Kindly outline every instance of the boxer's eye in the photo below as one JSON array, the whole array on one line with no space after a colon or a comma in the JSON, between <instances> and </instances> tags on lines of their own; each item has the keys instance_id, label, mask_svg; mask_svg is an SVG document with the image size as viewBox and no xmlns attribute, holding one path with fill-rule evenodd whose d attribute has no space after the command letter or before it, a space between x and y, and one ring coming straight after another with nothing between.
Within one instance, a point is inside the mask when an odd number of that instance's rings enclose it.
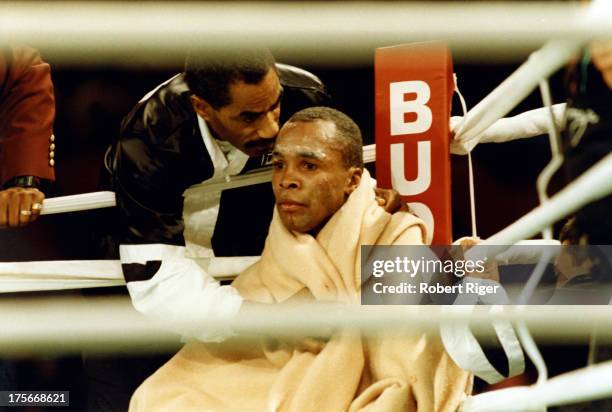
<instances>
[{"instance_id":1,"label":"boxer's eye","mask_svg":"<svg viewBox=\"0 0 612 412\"><path fill-rule=\"evenodd\" d=\"M253 123L258 120L258 118L262 115L259 113L254 113L248 112L240 115L240 120L244 123L249 124Z\"/></svg>"},{"instance_id":2,"label":"boxer's eye","mask_svg":"<svg viewBox=\"0 0 612 412\"><path fill-rule=\"evenodd\" d=\"M315 164L311 162L303 162L303 168L310 171L316 170L318 166Z\"/></svg>"}]
</instances>

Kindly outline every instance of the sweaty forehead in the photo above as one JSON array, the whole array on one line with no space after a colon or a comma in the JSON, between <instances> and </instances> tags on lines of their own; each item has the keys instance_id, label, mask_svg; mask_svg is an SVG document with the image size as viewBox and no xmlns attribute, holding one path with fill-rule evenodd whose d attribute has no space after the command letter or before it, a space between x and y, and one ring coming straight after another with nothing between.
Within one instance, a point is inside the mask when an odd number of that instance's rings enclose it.
<instances>
[{"instance_id":1,"label":"sweaty forehead","mask_svg":"<svg viewBox=\"0 0 612 412\"><path fill-rule=\"evenodd\" d=\"M291 122L284 125L278 135L274 151L281 155L291 154L296 155L309 152L315 153L319 153L342 150L342 145L336 136L336 126L333 122L316 120L308 122Z\"/></svg>"},{"instance_id":2,"label":"sweaty forehead","mask_svg":"<svg viewBox=\"0 0 612 412\"><path fill-rule=\"evenodd\" d=\"M333 122L326 120L315 120L311 121L290 121L284 124L279 134L279 138L284 137L303 137L303 138L311 141L316 140L323 142L329 142L336 141L336 126Z\"/></svg>"},{"instance_id":3,"label":"sweaty forehead","mask_svg":"<svg viewBox=\"0 0 612 412\"><path fill-rule=\"evenodd\" d=\"M239 112L249 111L250 112L264 112L269 110L277 101L281 93L281 87L279 79L275 71L271 69L262 80L257 84L248 84L241 80L233 82L230 86L229 90L231 98L231 102L229 106L232 111Z\"/></svg>"}]
</instances>

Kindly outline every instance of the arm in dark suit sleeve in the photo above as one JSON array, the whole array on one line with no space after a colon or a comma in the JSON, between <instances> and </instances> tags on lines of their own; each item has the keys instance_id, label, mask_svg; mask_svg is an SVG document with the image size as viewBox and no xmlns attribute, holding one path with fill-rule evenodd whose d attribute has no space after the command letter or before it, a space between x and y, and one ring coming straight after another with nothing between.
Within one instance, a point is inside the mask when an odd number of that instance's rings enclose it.
<instances>
[{"instance_id":1,"label":"arm in dark suit sleeve","mask_svg":"<svg viewBox=\"0 0 612 412\"><path fill-rule=\"evenodd\" d=\"M181 147L171 143L182 139L172 136L183 121L182 117L173 116L175 110L169 108L159 96L159 92L138 103L122 122L119 141L114 144L107 162L113 188L116 192L121 226L120 240L122 244L159 243L170 244L180 246L184 246L182 216L183 202L182 193L191 183L186 177L183 165L186 154L182 152ZM165 146L171 146L173 150L167 150Z\"/></svg>"},{"instance_id":2,"label":"arm in dark suit sleeve","mask_svg":"<svg viewBox=\"0 0 612 412\"><path fill-rule=\"evenodd\" d=\"M49 65L43 61L36 50L28 47L10 47L2 50L0 58L0 135L0 186L14 186L8 182L20 176L32 176L39 179L54 180L54 168L50 161L52 128L55 114L55 103Z\"/></svg>"},{"instance_id":3,"label":"arm in dark suit sleeve","mask_svg":"<svg viewBox=\"0 0 612 412\"><path fill-rule=\"evenodd\" d=\"M221 324L219 328L191 331L182 329L179 324L188 320L209 319L222 320L234 317L242 305L242 298L232 286L222 286L192 259L185 257L182 214L183 210L183 191L192 184L202 180L207 171L198 170L199 163L193 160L194 153L204 150L202 140L192 129L197 126L188 102L182 101L184 86L179 76L161 86L138 103L122 122L120 139L113 147L108 164L117 198L119 221L117 239L124 277L134 307L146 316L166 323L168 329L200 340L219 341L233 334Z\"/></svg>"}]
</instances>

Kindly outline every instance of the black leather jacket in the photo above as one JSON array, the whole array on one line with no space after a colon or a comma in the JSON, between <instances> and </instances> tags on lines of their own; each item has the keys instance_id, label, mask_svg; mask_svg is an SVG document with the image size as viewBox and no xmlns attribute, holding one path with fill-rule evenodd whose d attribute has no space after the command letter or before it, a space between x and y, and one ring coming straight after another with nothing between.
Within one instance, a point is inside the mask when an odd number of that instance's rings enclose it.
<instances>
[{"instance_id":1,"label":"black leather jacket","mask_svg":"<svg viewBox=\"0 0 612 412\"><path fill-rule=\"evenodd\" d=\"M184 190L213 176L214 171L213 164L205 147L198 125L197 116L190 102L190 93L182 72L161 86L145 99L138 103L122 122L120 138L110 149L105 160L106 167L111 174L111 186L116 193L120 217L118 239L119 243L161 243L184 245L182 215ZM220 212L213 238L213 246L217 255L258 255L262 250L273 207L270 184L225 191L222 195ZM279 76L284 92L281 104L281 123L298 110L306 107L329 104L329 97L324 86L317 77L301 69L287 65L277 64ZM242 172L262 167L263 161L263 157L250 159Z\"/></svg>"}]
</instances>

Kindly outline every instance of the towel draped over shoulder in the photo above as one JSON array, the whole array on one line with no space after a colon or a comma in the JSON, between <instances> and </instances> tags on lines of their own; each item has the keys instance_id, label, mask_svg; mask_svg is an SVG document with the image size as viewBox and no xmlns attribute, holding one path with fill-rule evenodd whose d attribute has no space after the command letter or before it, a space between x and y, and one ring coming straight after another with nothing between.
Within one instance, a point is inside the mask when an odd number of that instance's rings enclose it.
<instances>
[{"instance_id":1,"label":"towel draped over shoulder","mask_svg":"<svg viewBox=\"0 0 612 412\"><path fill-rule=\"evenodd\" d=\"M422 335L395 335L391 332L372 337L362 337L358 332L347 329L336 333L329 339L299 338L288 340L266 339L244 341L234 338L219 344L189 343L167 363L141 385L132 398L130 411L185 411L194 410L235 411L455 411L472 388L472 375L458 367L447 354L438 336ZM375 182L365 170L361 183L338 212L329 220L316 237L287 231L275 210L262 258L238 277L233 284L245 299L265 303L281 303L301 299L359 304L361 245L409 245L425 243L425 227L422 221L409 213L388 214L376 202L373 189Z\"/></svg>"}]
</instances>

